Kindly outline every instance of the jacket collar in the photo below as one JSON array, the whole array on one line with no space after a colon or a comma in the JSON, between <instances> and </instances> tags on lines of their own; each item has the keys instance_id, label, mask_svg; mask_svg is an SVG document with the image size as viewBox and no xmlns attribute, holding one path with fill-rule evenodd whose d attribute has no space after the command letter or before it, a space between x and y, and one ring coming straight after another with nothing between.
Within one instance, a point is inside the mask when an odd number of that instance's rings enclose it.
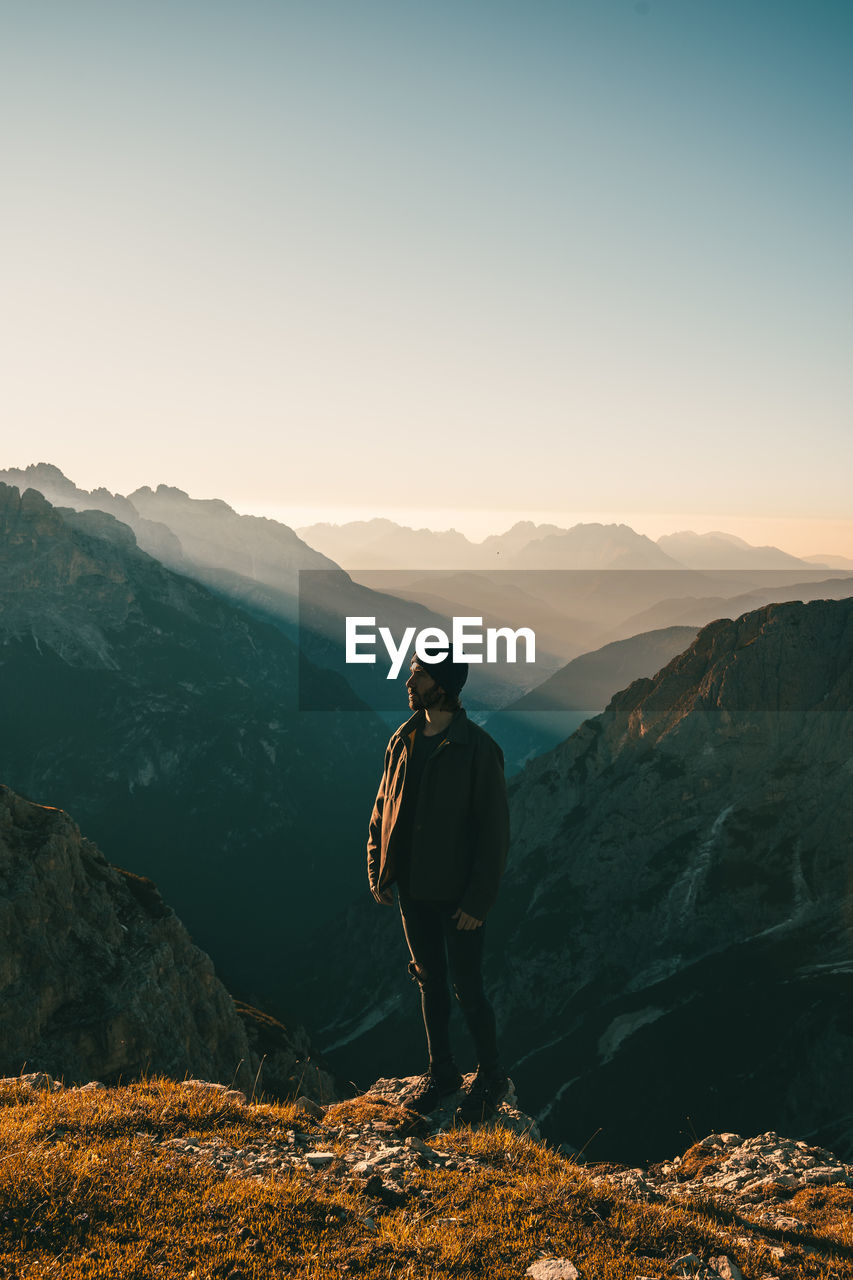
<instances>
[{"instance_id":1,"label":"jacket collar","mask_svg":"<svg viewBox=\"0 0 853 1280\"><path fill-rule=\"evenodd\" d=\"M464 708L460 708L454 715L444 732L444 737L450 742L468 742L469 728L467 715ZM426 715L422 710L418 710L394 732L391 738L405 737L423 724Z\"/></svg>"}]
</instances>

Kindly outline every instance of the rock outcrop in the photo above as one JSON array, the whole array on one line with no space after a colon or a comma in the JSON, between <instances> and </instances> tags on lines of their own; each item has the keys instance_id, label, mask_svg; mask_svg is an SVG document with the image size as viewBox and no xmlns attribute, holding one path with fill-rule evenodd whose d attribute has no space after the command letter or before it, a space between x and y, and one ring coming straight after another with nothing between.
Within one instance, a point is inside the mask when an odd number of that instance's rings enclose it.
<instances>
[{"instance_id":1,"label":"rock outcrop","mask_svg":"<svg viewBox=\"0 0 853 1280\"><path fill-rule=\"evenodd\" d=\"M250 1051L244 1027L208 956L198 949L151 881L112 866L63 811L32 804L0 786L0 930L4 939L0 990L1 1072L12 1073L27 1067L80 1081L96 1076L104 1081L157 1072L179 1077L187 1073L229 1080L249 1065Z\"/></svg>"},{"instance_id":2,"label":"rock outcrop","mask_svg":"<svg viewBox=\"0 0 853 1280\"><path fill-rule=\"evenodd\" d=\"M533 1139L539 1140L541 1136L534 1119L520 1110L514 1083L510 1079L506 1096L498 1105L498 1114L491 1123L517 1133L529 1133ZM407 1108L412 1094L421 1079L417 1076L399 1078L378 1078L362 1097L366 1101L380 1100L402 1108ZM463 1085L454 1093L447 1095L437 1107L424 1117L430 1132L442 1131L454 1126L456 1108L463 1102L466 1092L473 1082L477 1073L473 1072L463 1076Z\"/></svg>"},{"instance_id":3,"label":"rock outcrop","mask_svg":"<svg viewBox=\"0 0 853 1280\"><path fill-rule=\"evenodd\" d=\"M111 865L64 811L33 804L0 785L0 935L4 940L0 965L0 1073L43 1072L72 1081L126 1081L143 1075L164 1074L179 1079L188 1074L294 1097L297 1073L302 1091L326 1102L335 1095L331 1078L312 1064L303 1031L294 1042L272 1018L279 1035L263 1063L253 1047L256 1023L264 1017L255 1010L239 1010L216 975L210 958L200 950L150 880Z\"/></svg>"},{"instance_id":4,"label":"rock outcrop","mask_svg":"<svg viewBox=\"0 0 853 1280\"><path fill-rule=\"evenodd\" d=\"M30 489L37 491L53 506L80 512L98 512L109 515L132 530L138 546L170 567L180 570L188 567L179 538L165 524L145 519L127 498L102 488L89 492L78 487L55 465L40 462L21 469L12 468L0 471L0 483L16 487L23 493Z\"/></svg>"}]
</instances>

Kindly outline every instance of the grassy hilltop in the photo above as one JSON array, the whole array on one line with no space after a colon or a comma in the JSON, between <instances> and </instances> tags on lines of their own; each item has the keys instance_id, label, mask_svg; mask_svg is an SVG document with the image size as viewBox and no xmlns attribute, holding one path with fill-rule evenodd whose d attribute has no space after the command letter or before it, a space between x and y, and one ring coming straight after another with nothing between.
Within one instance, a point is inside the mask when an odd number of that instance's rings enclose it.
<instances>
[{"instance_id":1,"label":"grassy hilltop","mask_svg":"<svg viewBox=\"0 0 853 1280\"><path fill-rule=\"evenodd\" d=\"M725 1258L749 1280L770 1276L838 1280L853 1276L853 1188L838 1185L768 1193L797 1230L768 1229L767 1200L734 1209L700 1191L677 1204L666 1198L634 1199L613 1166L582 1165L522 1133L491 1127L450 1129L418 1144L425 1122L406 1109L360 1097L333 1105L252 1103L222 1086L158 1077L121 1087L37 1088L13 1079L0 1084L0 1277L18 1280L106 1280L170 1277L317 1280L324 1277L411 1278L522 1277L538 1259L571 1259L583 1280L722 1274L706 1270L709 1260ZM393 1191L377 1175L358 1171L352 1151L373 1134L411 1157L404 1189ZM681 1162L685 1174L700 1168L702 1148L696 1147Z\"/></svg>"}]
</instances>

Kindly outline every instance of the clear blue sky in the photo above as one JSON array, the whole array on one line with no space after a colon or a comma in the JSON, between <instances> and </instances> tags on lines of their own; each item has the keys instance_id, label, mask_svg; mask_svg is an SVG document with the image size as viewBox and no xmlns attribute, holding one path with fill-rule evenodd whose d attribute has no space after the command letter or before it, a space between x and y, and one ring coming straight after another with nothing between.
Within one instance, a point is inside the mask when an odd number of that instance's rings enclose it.
<instances>
[{"instance_id":1,"label":"clear blue sky","mask_svg":"<svg viewBox=\"0 0 853 1280\"><path fill-rule=\"evenodd\" d=\"M50 459L81 483L122 490L163 481L245 506L338 508L667 513L745 517L842 522L850 519L853 166L853 7L848 0L628 0L344 0L144 0L5 0L0 27L5 236L0 325L3 466Z\"/></svg>"}]
</instances>

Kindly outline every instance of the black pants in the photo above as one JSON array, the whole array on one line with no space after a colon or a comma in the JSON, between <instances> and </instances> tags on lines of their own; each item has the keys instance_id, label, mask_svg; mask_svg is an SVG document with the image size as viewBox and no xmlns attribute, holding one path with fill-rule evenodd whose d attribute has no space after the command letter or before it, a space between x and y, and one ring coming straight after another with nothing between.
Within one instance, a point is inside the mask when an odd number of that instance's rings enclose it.
<instances>
[{"instance_id":1,"label":"black pants","mask_svg":"<svg viewBox=\"0 0 853 1280\"><path fill-rule=\"evenodd\" d=\"M430 1069L442 1071L452 1067L453 1057L449 1032L451 1001L448 985L448 966L454 990L476 1049L479 1068L488 1074L498 1070L495 1015L484 991L481 971L485 924L471 930L461 930L452 918L457 903L417 900L397 891L405 936L411 956L408 968L411 977L420 986L422 1010L428 1045Z\"/></svg>"}]
</instances>

